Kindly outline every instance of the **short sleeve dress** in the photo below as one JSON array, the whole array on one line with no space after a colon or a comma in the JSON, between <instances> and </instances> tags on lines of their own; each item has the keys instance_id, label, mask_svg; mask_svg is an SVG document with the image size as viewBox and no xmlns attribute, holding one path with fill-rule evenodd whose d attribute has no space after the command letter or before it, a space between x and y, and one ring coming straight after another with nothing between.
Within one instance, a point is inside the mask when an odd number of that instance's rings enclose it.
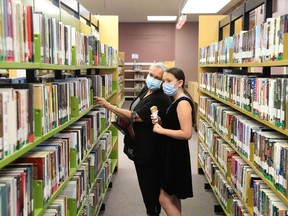
<instances>
[{"instance_id":1,"label":"short sleeve dress","mask_svg":"<svg viewBox=\"0 0 288 216\"><path fill-rule=\"evenodd\" d=\"M165 137L162 144L161 167L161 187L164 191L170 195L176 195L180 199L184 199L189 197L193 197L192 178L190 158L189 146L188 140L182 140L176 139L169 137ZM180 101L185 100L189 101L192 108L192 103L190 99L186 97L181 97L175 101L168 109L166 114L165 119L162 119L163 127L175 130L180 129L180 125L177 114L177 107Z\"/></svg>"}]
</instances>

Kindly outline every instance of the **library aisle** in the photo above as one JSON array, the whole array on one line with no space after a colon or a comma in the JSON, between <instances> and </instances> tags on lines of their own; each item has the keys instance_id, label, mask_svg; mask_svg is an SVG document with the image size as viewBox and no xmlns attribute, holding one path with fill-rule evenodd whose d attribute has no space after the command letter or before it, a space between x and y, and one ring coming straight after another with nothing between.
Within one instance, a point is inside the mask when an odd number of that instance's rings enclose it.
<instances>
[{"instance_id":1,"label":"library aisle","mask_svg":"<svg viewBox=\"0 0 288 216\"><path fill-rule=\"evenodd\" d=\"M144 205L138 184L135 170L133 162L127 158L127 157L123 152L123 137L121 133L119 133L119 154L118 171L113 176L113 189L109 191L106 195L104 203L105 203L106 207L105 211L101 212L100 216L145 216L145 209ZM193 183L194 197L186 200L182 200L182 216L211 216L218 215L214 213L214 204L218 203L212 191L208 191L204 189L204 183L207 182L205 176L197 174L197 133L193 130L193 136L190 142L190 152L193 176ZM129 107L130 101L124 103L123 108ZM164 210L161 211L161 216L166 216Z\"/></svg>"}]
</instances>

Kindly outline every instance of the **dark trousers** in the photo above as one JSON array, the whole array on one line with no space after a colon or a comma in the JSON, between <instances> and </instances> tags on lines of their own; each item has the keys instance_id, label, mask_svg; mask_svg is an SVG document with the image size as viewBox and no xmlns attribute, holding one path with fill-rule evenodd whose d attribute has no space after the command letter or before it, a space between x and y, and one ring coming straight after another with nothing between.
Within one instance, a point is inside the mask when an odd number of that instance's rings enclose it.
<instances>
[{"instance_id":1,"label":"dark trousers","mask_svg":"<svg viewBox=\"0 0 288 216\"><path fill-rule=\"evenodd\" d=\"M146 209L147 214L152 216L157 216L160 214L161 208L159 201L160 188L159 177L159 167L155 165L146 165L135 162L134 162L137 174L138 180L138 181L142 195Z\"/></svg>"}]
</instances>

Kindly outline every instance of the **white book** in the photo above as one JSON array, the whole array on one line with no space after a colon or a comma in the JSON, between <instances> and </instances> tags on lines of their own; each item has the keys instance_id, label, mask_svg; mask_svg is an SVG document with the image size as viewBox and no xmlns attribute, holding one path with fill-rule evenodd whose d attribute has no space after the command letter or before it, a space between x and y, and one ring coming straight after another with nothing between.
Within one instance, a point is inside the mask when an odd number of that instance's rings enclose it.
<instances>
[{"instance_id":1,"label":"white book","mask_svg":"<svg viewBox=\"0 0 288 216\"><path fill-rule=\"evenodd\" d=\"M0 88L0 92L6 92L8 101L7 103L8 107L8 112L7 110L8 118L8 141L9 145L10 153L14 152L16 150L17 140L17 113L16 98L16 94L13 88Z\"/></svg>"}]
</instances>

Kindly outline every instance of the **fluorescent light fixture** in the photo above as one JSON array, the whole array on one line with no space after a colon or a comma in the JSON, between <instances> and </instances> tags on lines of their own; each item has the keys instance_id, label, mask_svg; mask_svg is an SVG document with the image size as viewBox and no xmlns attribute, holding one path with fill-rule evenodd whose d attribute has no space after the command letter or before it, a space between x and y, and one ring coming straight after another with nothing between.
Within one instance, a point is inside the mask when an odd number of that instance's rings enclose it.
<instances>
[{"instance_id":1,"label":"fluorescent light fixture","mask_svg":"<svg viewBox=\"0 0 288 216\"><path fill-rule=\"evenodd\" d=\"M147 16L147 20L150 21L175 21L177 18L177 16Z\"/></svg>"},{"instance_id":2,"label":"fluorescent light fixture","mask_svg":"<svg viewBox=\"0 0 288 216\"><path fill-rule=\"evenodd\" d=\"M203 13L204 14L211 13L215 13L219 12L222 8L228 4L231 0L200 0L202 1L196 0L187 0L181 12L183 14L199 14Z\"/></svg>"},{"instance_id":3,"label":"fluorescent light fixture","mask_svg":"<svg viewBox=\"0 0 288 216\"><path fill-rule=\"evenodd\" d=\"M182 14L179 18L177 24L176 25L176 29L181 29L182 27L185 23L187 19L187 15L186 14Z\"/></svg>"}]
</instances>

